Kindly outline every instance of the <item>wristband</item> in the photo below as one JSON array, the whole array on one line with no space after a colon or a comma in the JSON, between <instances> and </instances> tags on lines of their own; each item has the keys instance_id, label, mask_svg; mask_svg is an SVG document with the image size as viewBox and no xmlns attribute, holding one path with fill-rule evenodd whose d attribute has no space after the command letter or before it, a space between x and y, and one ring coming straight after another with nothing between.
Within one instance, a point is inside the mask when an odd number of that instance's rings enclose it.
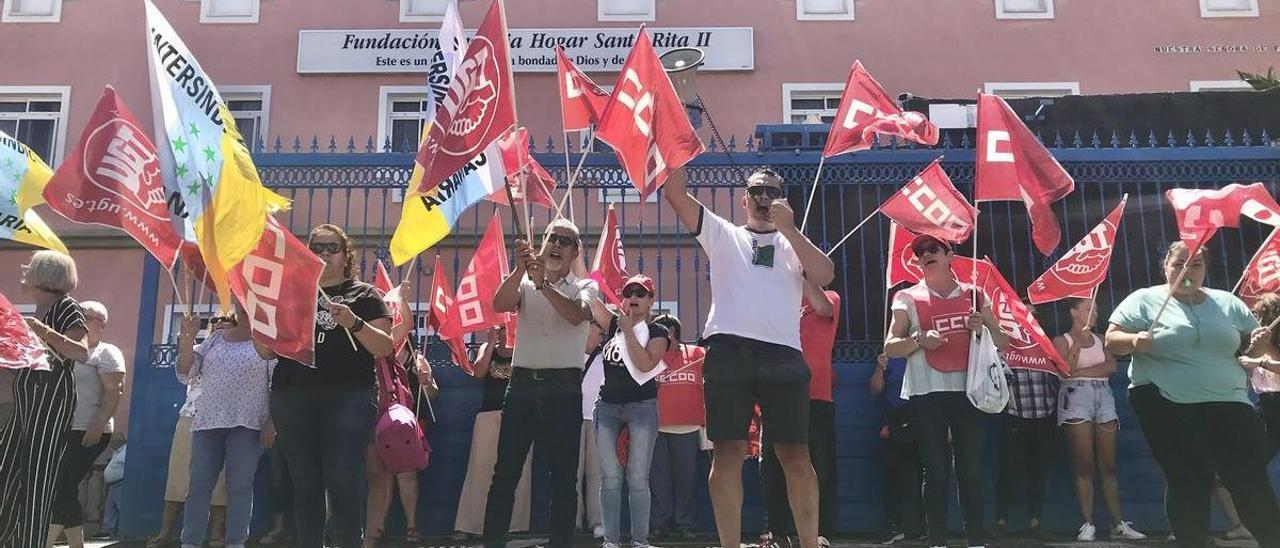
<instances>
[{"instance_id":1,"label":"wristband","mask_svg":"<svg viewBox=\"0 0 1280 548\"><path fill-rule=\"evenodd\" d=\"M358 332L364 328L365 324L364 320L357 318L356 322L348 329L353 334Z\"/></svg>"}]
</instances>

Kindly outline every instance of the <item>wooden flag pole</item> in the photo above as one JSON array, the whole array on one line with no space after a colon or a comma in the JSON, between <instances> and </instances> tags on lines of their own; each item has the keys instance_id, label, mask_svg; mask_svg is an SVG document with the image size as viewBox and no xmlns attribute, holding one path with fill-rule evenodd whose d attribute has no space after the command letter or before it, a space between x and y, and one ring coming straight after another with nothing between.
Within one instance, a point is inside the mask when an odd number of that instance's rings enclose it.
<instances>
[{"instance_id":1,"label":"wooden flag pole","mask_svg":"<svg viewBox=\"0 0 1280 548\"><path fill-rule=\"evenodd\" d=\"M182 298L183 290L176 281L176 279L173 273L173 269L172 266L166 269L166 272L170 280L174 290L175 295L174 297L181 309L185 307L187 315L193 313L190 307Z\"/></svg>"},{"instance_id":2,"label":"wooden flag pole","mask_svg":"<svg viewBox=\"0 0 1280 548\"><path fill-rule=\"evenodd\" d=\"M1178 285L1182 283L1192 259L1201 252L1204 240L1213 229L1211 228L1205 230L1200 239L1201 244L1193 252L1189 254L1187 260L1175 278L1169 285L1169 291L1148 328L1148 331L1153 331L1157 326L1159 321L1172 298L1174 291Z\"/></svg>"},{"instance_id":3,"label":"wooden flag pole","mask_svg":"<svg viewBox=\"0 0 1280 548\"><path fill-rule=\"evenodd\" d=\"M805 210L801 225L801 233L804 233L807 225L807 220L818 189L818 186L825 161L825 156L821 156L820 159Z\"/></svg>"},{"instance_id":4,"label":"wooden flag pole","mask_svg":"<svg viewBox=\"0 0 1280 548\"><path fill-rule=\"evenodd\" d=\"M562 131L564 141L564 156L566 171L566 187L565 194L566 200L569 195L572 170L570 157L569 144L569 130ZM568 199L569 205L569 217L570 221L576 223L571 199ZM557 202L557 216L562 216L563 200ZM561 104L562 118L563 120L563 101Z\"/></svg>"},{"instance_id":5,"label":"wooden flag pole","mask_svg":"<svg viewBox=\"0 0 1280 548\"><path fill-rule=\"evenodd\" d=\"M580 159L577 166L569 176L568 183L564 195L560 201L560 206L557 210L563 210L565 202L569 202L569 210L572 216L573 209L571 197L571 190L579 177L587 156L588 150L596 140L593 132L591 139L587 147L580 151Z\"/></svg>"}]
</instances>

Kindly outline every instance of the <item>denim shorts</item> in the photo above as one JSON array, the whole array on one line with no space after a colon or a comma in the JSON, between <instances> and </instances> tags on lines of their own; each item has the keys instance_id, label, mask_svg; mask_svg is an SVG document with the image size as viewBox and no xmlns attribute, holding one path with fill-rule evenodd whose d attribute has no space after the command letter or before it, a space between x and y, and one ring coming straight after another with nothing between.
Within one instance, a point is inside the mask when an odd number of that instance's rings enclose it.
<instances>
[{"instance_id":1,"label":"denim shorts","mask_svg":"<svg viewBox=\"0 0 1280 548\"><path fill-rule=\"evenodd\" d=\"M1085 422L1104 424L1118 420L1114 397L1108 379L1064 379L1060 385L1058 419L1058 425Z\"/></svg>"}]
</instances>

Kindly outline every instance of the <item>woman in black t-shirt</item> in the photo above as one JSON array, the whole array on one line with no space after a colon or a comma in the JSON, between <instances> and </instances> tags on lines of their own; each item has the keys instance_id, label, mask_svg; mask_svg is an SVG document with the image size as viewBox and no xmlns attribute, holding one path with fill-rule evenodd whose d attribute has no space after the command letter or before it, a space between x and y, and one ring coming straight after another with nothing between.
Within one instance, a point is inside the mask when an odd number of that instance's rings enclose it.
<instances>
[{"instance_id":1,"label":"woman in black t-shirt","mask_svg":"<svg viewBox=\"0 0 1280 548\"><path fill-rule=\"evenodd\" d=\"M0 434L0 547L37 548L45 545L49 530L56 477L66 449L65 434L70 430L76 399L73 372L74 362L86 362L89 356L86 325L80 305L67 294L74 290L78 282L75 263L69 255L44 249L35 253L27 264L20 266L22 292L36 303L38 318L26 318L28 326L46 347L49 370L22 369L17 371L12 388L16 411Z\"/></svg>"},{"instance_id":2,"label":"woman in black t-shirt","mask_svg":"<svg viewBox=\"0 0 1280 548\"><path fill-rule=\"evenodd\" d=\"M623 287L620 311L610 322L601 351L605 379L596 403L593 422L596 434L596 447L601 468L601 505L605 546L619 546L621 541L620 516L624 468L618 456L618 437L625 426L629 434L625 469L633 546L648 546L651 496L648 477L652 455L658 432L657 384L655 370L668 346L668 330L660 324L649 323L639 336L635 327L646 325L655 299L655 284L648 276L636 275L627 280ZM642 384L636 377L649 377Z\"/></svg>"},{"instance_id":3,"label":"woman in black t-shirt","mask_svg":"<svg viewBox=\"0 0 1280 548\"><path fill-rule=\"evenodd\" d=\"M497 448L504 398L511 375L513 349L506 345L507 333L505 324L488 329L486 342L480 346L473 368L473 376L483 381L484 385L480 407L475 419L466 476L458 504L454 528L456 539L463 540L482 534L487 497L497 456ZM527 459L516 492L510 532L529 530L530 502L530 465L531 459Z\"/></svg>"},{"instance_id":4,"label":"woman in black t-shirt","mask_svg":"<svg viewBox=\"0 0 1280 548\"><path fill-rule=\"evenodd\" d=\"M374 358L392 355L391 318L381 297L373 286L353 279L354 255L349 237L336 225L322 224L310 231L309 247L324 263L317 300L314 368L281 356L272 379L271 412L292 483L299 545L303 548L322 548L325 525L325 493L332 508L332 522L340 548L359 548L362 544L361 519L364 500L359 483L365 472L366 449L372 440L377 418ZM260 347L262 358L275 358L274 354Z\"/></svg>"}]
</instances>

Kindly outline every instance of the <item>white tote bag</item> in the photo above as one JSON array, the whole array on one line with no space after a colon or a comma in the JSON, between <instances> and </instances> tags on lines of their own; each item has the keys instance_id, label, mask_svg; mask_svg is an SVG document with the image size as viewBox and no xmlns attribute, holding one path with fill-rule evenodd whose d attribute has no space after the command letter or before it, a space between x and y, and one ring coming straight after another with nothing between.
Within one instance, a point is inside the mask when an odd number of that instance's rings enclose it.
<instances>
[{"instance_id":1,"label":"white tote bag","mask_svg":"<svg viewBox=\"0 0 1280 548\"><path fill-rule=\"evenodd\" d=\"M971 340L967 373L966 392L969 399L974 406L987 413L1001 413L1006 407L1010 399L1010 389L1006 376L1008 369L993 342L991 334L984 325L980 335Z\"/></svg>"}]
</instances>

